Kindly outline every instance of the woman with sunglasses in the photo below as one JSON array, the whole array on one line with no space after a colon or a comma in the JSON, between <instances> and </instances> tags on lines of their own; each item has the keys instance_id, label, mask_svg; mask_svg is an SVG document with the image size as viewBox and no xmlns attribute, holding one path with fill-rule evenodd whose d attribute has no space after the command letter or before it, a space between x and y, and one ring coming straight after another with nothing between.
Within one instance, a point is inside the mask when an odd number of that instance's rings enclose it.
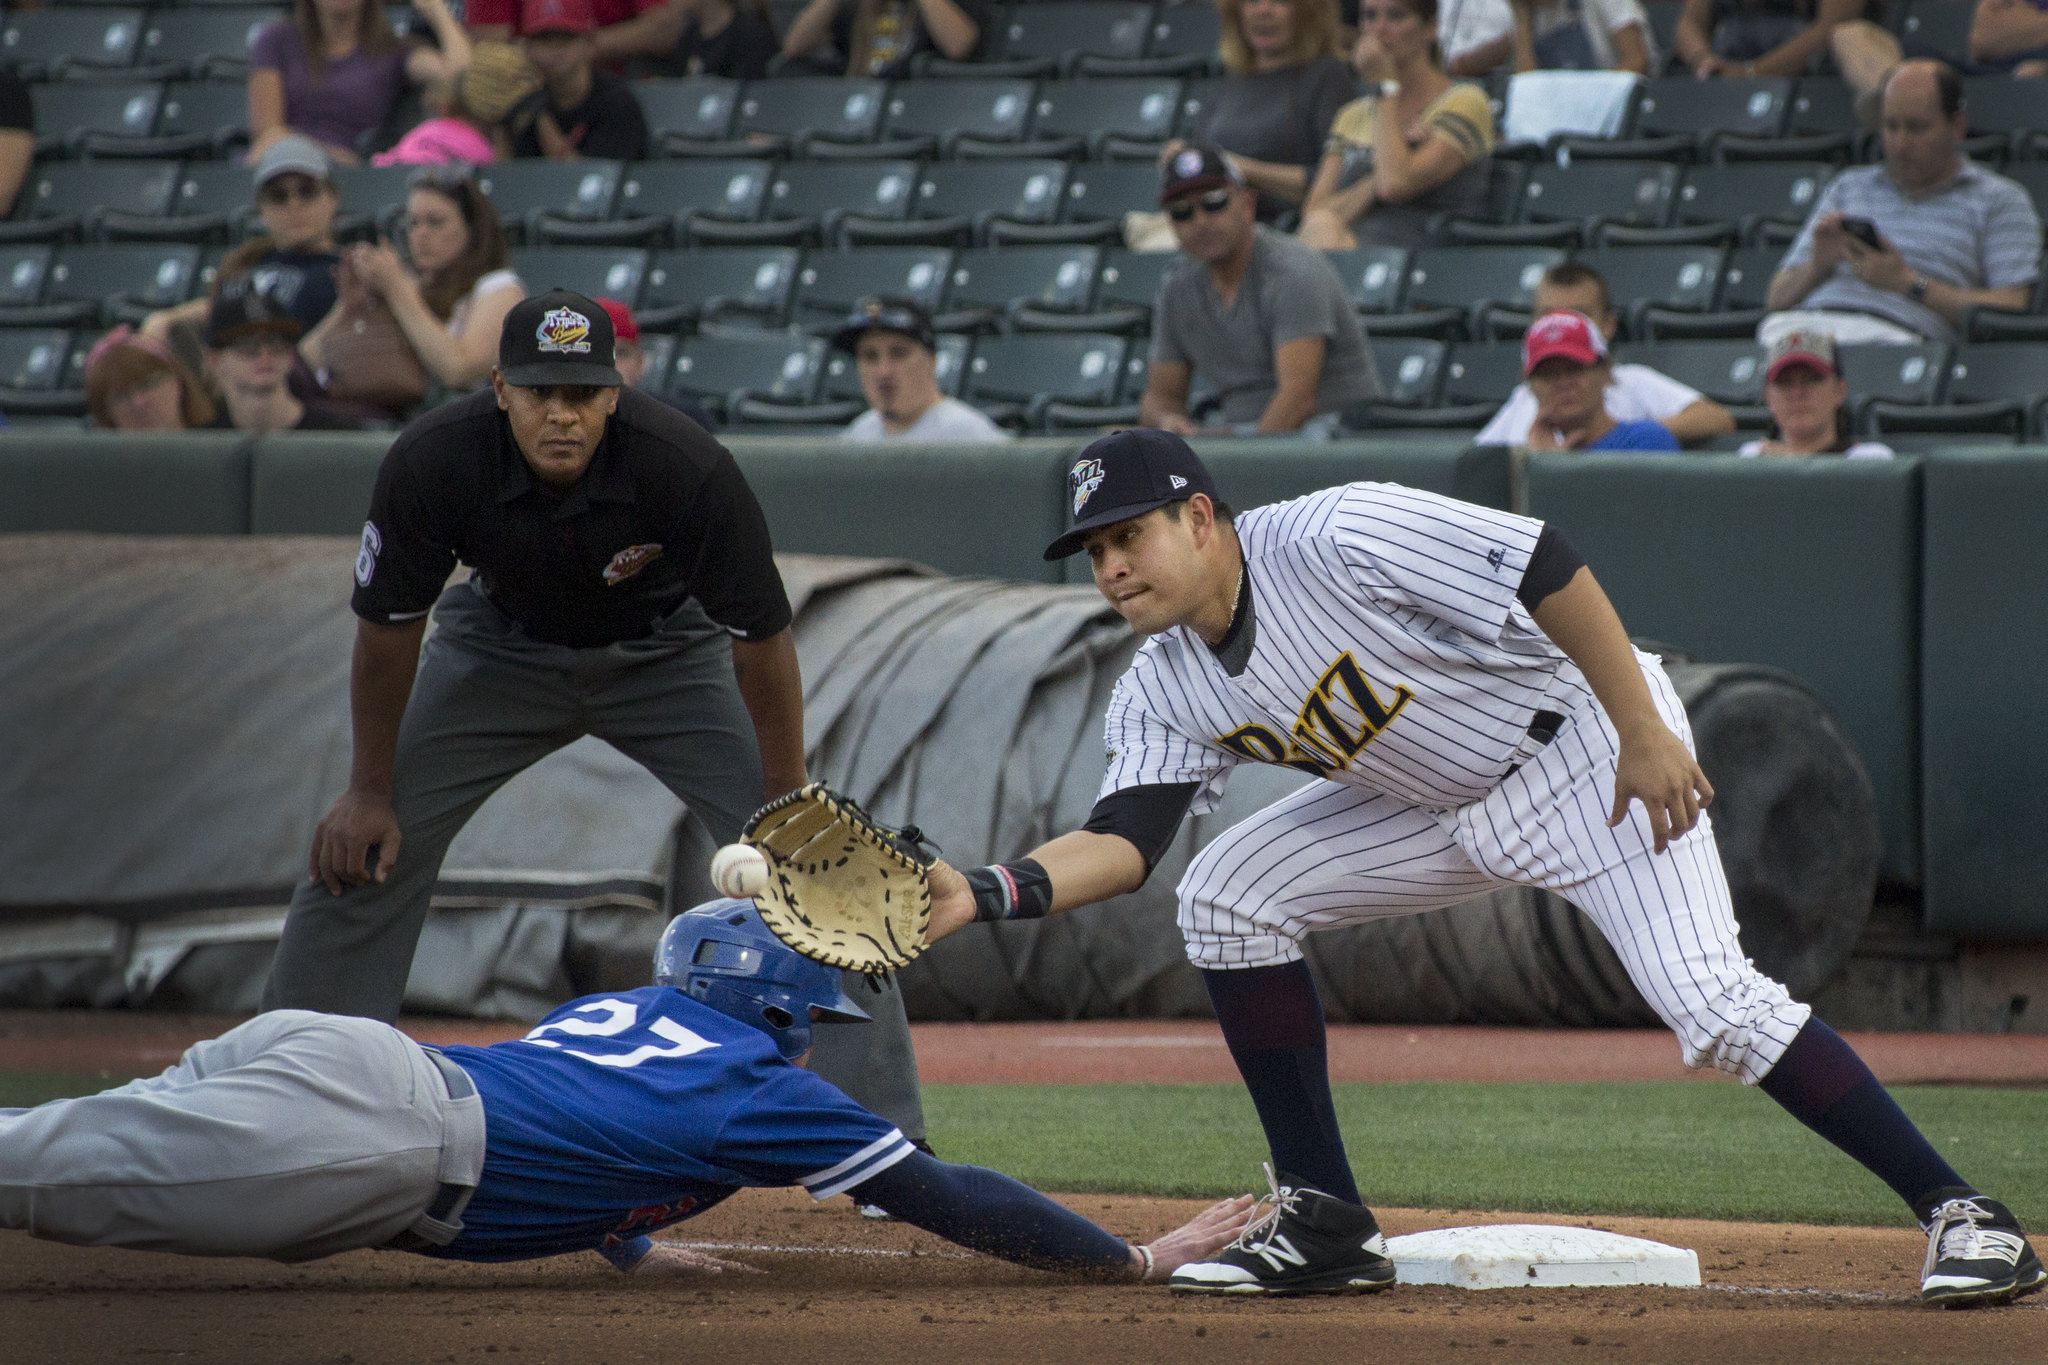
<instances>
[{"instance_id":1,"label":"woman with sunglasses","mask_svg":"<svg viewBox=\"0 0 2048 1365\"><path fill-rule=\"evenodd\" d=\"M1342 28L1336 0L1218 0L1222 24L1220 57L1227 70L1209 112L1199 123L1191 140L1169 140L1158 158L1163 171L1187 145L1213 145L1226 151L1236 174L1259 194L1259 218L1269 223L1303 201L1334 117L1357 92L1353 75L1340 55Z\"/></svg>"},{"instance_id":2,"label":"woman with sunglasses","mask_svg":"<svg viewBox=\"0 0 2048 1365\"><path fill-rule=\"evenodd\" d=\"M350 247L338 279L344 300L360 289L386 303L428 375L449 389L467 389L487 380L498 352L503 317L526 295L524 285L508 267L509 256L498 215L467 166L423 166L410 180L404 219L406 258L386 242ZM303 340L300 350L317 372L324 367L332 317Z\"/></svg>"},{"instance_id":3,"label":"woman with sunglasses","mask_svg":"<svg viewBox=\"0 0 2048 1365\"><path fill-rule=\"evenodd\" d=\"M1463 217L1484 216L1490 195L1487 161L1496 140L1491 108L1482 88L1449 79L1437 49L1437 0L1363 0L1353 65L1370 93L1339 110L1309 195L1298 235L1324 250L1347 250L1363 244L1416 248L1428 244L1430 217L1441 214Z\"/></svg>"},{"instance_id":4,"label":"woman with sunglasses","mask_svg":"<svg viewBox=\"0 0 2048 1365\"><path fill-rule=\"evenodd\" d=\"M257 160L253 178L256 213L264 229L224 256L208 295L147 316L141 329L145 336L167 342L182 324L196 331L205 325L213 296L221 282L246 274L262 274L265 294L283 304L303 329L311 330L327 317L336 300L335 272L341 261L333 235L340 198L332 182L330 161L316 142L292 135L272 143Z\"/></svg>"}]
</instances>

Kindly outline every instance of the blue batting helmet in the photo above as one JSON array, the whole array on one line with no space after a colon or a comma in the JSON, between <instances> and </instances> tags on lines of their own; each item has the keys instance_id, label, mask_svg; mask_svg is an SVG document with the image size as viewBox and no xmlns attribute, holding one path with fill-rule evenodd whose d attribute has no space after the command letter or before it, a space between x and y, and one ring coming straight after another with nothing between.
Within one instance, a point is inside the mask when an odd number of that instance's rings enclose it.
<instances>
[{"instance_id":1,"label":"blue batting helmet","mask_svg":"<svg viewBox=\"0 0 2048 1365\"><path fill-rule=\"evenodd\" d=\"M784 1059L794 1059L810 1049L814 1008L823 1019L866 1022L871 1017L844 993L839 970L797 954L767 928L751 900L723 899L707 902L675 918L664 932L655 954L654 981L677 988L708 1006L770 1035Z\"/></svg>"}]
</instances>

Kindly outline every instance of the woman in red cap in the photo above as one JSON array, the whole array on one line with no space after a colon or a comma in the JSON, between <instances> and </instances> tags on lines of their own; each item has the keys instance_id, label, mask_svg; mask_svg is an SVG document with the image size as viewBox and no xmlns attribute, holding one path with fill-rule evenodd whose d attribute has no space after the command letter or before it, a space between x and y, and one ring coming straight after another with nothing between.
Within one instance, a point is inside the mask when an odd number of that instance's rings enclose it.
<instances>
[{"instance_id":1,"label":"woman in red cap","mask_svg":"<svg viewBox=\"0 0 2048 1365\"><path fill-rule=\"evenodd\" d=\"M1746 442L1737 451L1743 457L1841 455L1850 458L1890 458L1894 453L1890 447L1878 442L1859 442L1852 439L1847 384L1839 369L1834 338L1827 333L1797 330L1782 335L1768 353L1764 397L1773 422L1764 440Z\"/></svg>"}]
</instances>

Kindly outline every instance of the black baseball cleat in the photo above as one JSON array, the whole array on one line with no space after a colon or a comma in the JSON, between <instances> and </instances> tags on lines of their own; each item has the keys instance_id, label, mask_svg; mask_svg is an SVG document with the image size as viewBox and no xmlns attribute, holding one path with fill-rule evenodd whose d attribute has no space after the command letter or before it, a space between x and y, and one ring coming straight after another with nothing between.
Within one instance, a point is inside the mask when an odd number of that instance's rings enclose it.
<instances>
[{"instance_id":1,"label":"black baseball cleat","mask_svg":"<svg viewBox=\"0 0 2048 1365\"><path fill-rule=\"evenodd\" d=\"M1392 1286L1396 1273L1373 1213L1368 1209L1342 1201L1312 1188L1281 1181L1269 1163L1264 1169L1272 1190L1258 1213L1235 1242L1210 1261L1183 1265L1167 1281L1171 1292L1231 1295L1365 1294Z\"/></svg>"},{"instance_id":2,"label":"black baseball cleat","mask_svg":"<svg viewBox=\"0 0 2048 1365\"><path fill-rule=\"evenodd\" d=\"M2048 1271L2022 1234L2016 1219L2004 1205L1979 1195L1947 1199L1932 1211L1926 1226L1930 1241L1922 1277L1922 1302L1950 1308L2007 1302L2048 1285Z\"/></svg>"}]
</instances>

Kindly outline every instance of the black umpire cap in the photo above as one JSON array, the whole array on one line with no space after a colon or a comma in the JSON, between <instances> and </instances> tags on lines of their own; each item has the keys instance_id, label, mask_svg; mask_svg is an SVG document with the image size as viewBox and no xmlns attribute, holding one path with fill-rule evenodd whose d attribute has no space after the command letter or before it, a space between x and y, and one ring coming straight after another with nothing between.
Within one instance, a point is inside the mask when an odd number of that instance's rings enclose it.
<instances>
[{"instance_id":1,"label":"black umpire cap","mask_svg":"<svg viewBox=\"0 0 2048 1365\"><path fill-rule=\"evenodd\" d=\"M859 301L846 321L832 336L832 347L851 353L855 350L861 337L871 330L888 330L906 335L929 351L936 350L936 334L930 315L912 299L894 296L870 296Z\"/></svg>"},{"instance_id":2,"label":"black umpire cap","mask_svg":"<svg viewBox=\"0 0 2048 1365\"><path fill-rule=\"evenodd\" d=\"M622 388L624 381L616 367L615 332L609 314L593 300L572 291L558 289L522 301L509 311L502 326L498 362L505 383L520 387L567 385Z\"/></svg>"},{"instance_id":3,"label":"black umpire cap","mask_svg":"<svg viewBox=\"0 0 2048 1365\"><path fill-rule=\"evenodd\" d=\"M1133 428L1101 437L1083 449L1069 473L1067 483L1076 524L1047 548L1043 559L1056 562L1081 550L1087 531L1143 515L1153 509L1203 493L1216 503L1219 497L1211 474L1187 442L1176 434L1152 428Z\"/></svg>"}]
</instances>

